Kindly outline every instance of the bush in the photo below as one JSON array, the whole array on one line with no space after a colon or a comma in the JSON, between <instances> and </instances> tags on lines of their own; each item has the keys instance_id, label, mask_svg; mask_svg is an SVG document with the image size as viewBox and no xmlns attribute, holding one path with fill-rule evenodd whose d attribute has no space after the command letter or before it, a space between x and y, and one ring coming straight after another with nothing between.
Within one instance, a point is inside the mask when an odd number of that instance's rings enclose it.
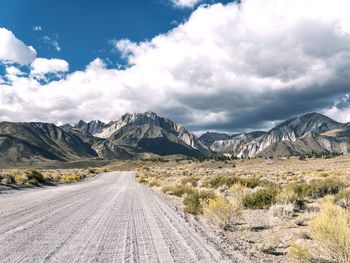
<instances>
[{"instance_id":1,"label":"bush","mask_svg":"<svg viewBox=\"0 0 350 263\"><path fill-rule=\"evenodd\" d=\"M341 207L346 209L350 209L350 189L342 189L335 197L335 201L337 205L341 206Z\"/></svg>"},{"instance_id":2,"label":"bush","mask_svg":"<svg viewBox=\"0 0 350 263\"><path fill-rule=\"evenodd\" d=\"M174 195L178 197L182 197L185 194L190 194L194 192L193 188L189 186L180 184L180 185L165 186L160 190L164 193L168 193L170 195Z\"/></svg>"},{"instance_id":3,"label":"bush","mask_svg":"<svg viewBox=\"0 0 350 263\"><path fill-rule=\"evenodd\" d=\"M183 203L185 205L184 212L196 215L204 213L203 212L203 208L205 204L208 204L211 199L215 198L215 194L213 192L207 191L193 191L193 192L187 195L184 200Z\"/></svg>"},{"instance_id":4,"label":"bush","mask_svg":"<svg viewBox=\"0 0 350 263\"><path fill-rule=\"evenodd\" d=\"M140 176L138 179L139 183L144 184L148 184L148 180L143 176Z\"/></svg>"},{"instance_id":5,"label":"bush","mask_svg":"<svg viewBox=\"0 0 350 263\"><path fill-rule=\"evenodd\" d=\"M311 197L315 199L323 197L329 194L336 194L344 187L343 183L338 180L328 179L324 180L316 180L311 182L307 184L296 184L292 187L294 192L301 198L307 197Z\"/></svg>"},{"instance_id":6,"label":"bush","mask_svg":"<svg viewBox=\"0 0 350 263\"><path fill-rule=\"evenodd\" d=\"M350 215L349 211L331 203L332 202L325 202L318 217L310 222L310 233L312 238L316 241L318 246L318 250L322 255L329 256L331 260L336 262L345 263L350 262Z\"/></svg>"},{"instance_id":7,"label":"bush","mask_svg":"<svg viewBox=\"0 0 350 263\"><path fill-rule=\"evenodd\" d=\"M160 186L160 182L156 179L158 178L155 178L153 179L149 181L148 180L148 185L151 187L159 187Z\"/></svg>"},{"instance_id":8,"label":"bush","mask_svg":"<svg viewBox=\"0 0 350 263\"><path fill-rule=\"evenodd\" d=\"M290 218L295 215L294 214L295 210L300 210L304 208L305 206L305 202L303 199L299 198L297 194L294 192L292 188L288 187L287 187L278 192L278 193L275 200L276 204L272 205L270 208L270 210L274 216L282 218Z\"/></svg>"},{"instance_id":9,"label":"bush","mask_svg":"<svg viewBox=\"0 0 350 263\"><path fill-rule=\"evenodd\" d=\"M32 178L28 180L27 183L29 184L38 186L39 185L39 181L35 178Z\"/></svg>"},{"instance_id":10,"label":"bush","mask_svg":"<svg viewBox=\"0 0 350 263\"><path fill-rule=\"evenodd\" d=\"M226 230L231 222L232 219L236 216L240 216L241 214L241 207L239 203L232 203L228 201L225 197L221 196L218 196L214 199L209 200L208 206L206 211L208 215L213 215L217 217L219 221L219 224L222 228Z\"/></svg>"},{"instance_id":11,"label":"bush","mask_svg":"<svg viewBox=\"0 0 350 263\"><path fill-rule=\"evenodd\" d=\"M40 183L45 183L45 180L43 174L35 170L32 171L27 174L28 182L28 183L33 184L35 184L35 182L37 182L36 184Z\"/></svg>"},{"instance_id":12,"label":"bush","mask_svg":"<svg viewBox=\"0 0 350 263\"><path fill-rule=\"evenodd\" d=\"M250 188L254 188L258 186L260 182L259 179L255 178L249 178L243 179L244 178L240 179L239 180L240 184L246 187Z\"/></svg>"},{"instance_id":13,"label":"bush","mask_svg":"<svg viewBox=\"0 0 350 263\"><path fill-rule=\"evenodd\" d=\"M275 204L271 206L269 211L273 214L273 216L281 218L289 218L293 217L294 213L294 206L292 203L289 203L285 204Z\"/></svg>"},{"instance_id":14,"label":"bush","mask_svg":"<svg viewBox=\"0 0 350 263\"><path fill-rule=\"evenodd\" d=\"M5 176L1 176L1 183L6 184L4 185L15 184L16 182L14 176L10 175L3 175Z\"/></svg>"},{"instance_id":15,"label":"bush","mask_svg":"<svg viewBox=\"0 0 350 263\"><path fill-rule=\"evenodd\" d=\"M193 187L197 187L198 185L199 178L197 177L191 176L190 176L183 178L181 181L181 183L184 185L189 184Z\"/></svg>"},{"instance_id":16,"label":"bush","mask_svg":"<svg viewBox=\"0 0 350 263\"><path fill-rule=\"evenodd\" d=\"M206 179L203 183L204 188L205 187L212 188L217 188L221 186L225 185L229 187L238 182L238 180L236 177L230 176L213 176L215 177L210 177Z\"/></svg>"},{"instance_id":17,"label":"bush","mask_svg":"<svg viewBox=\"0 0 350 263\"><path fill-rule=\"evenodd\" d=\"M307 263L312 261L312 257L313 258L311 250L309 246L303 242L299 241L291 241L291 244L289 248L288 249L288 254L293 260L293 262Z\"/></svg>"},{"instance_id":18,"label":"bush","mask_svg":"<svg viewBox=\"0 0 350 263\"><path fill-rule=\"evenodd\" d=\"M254 193L248 195L243 198L243 204L246 208L257 209L262 209L268 207L276 202L276 197L279 191L278 187L274 186L270 186L259 190Z\"/></svg>"}]
</instances>

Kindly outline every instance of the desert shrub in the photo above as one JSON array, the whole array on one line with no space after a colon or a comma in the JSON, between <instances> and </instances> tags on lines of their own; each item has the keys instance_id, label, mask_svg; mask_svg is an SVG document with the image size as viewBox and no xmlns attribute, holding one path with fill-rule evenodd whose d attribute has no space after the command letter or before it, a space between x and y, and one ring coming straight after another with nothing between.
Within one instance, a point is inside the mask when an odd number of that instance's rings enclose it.
<instances>
[{"instance_id":1,"label":"desert shrub","mask_svg":"<svg viewBox=\"0 0 350 263\"><path fill-rule=\"evenodd\" d=\"M291 187L287 187L278 192L278 193L275 200L276 204L272 205L270 208L270 210L274 216L282 218L289 218L293 216L295 211L298 210L302 209L306 206L305 205L304 199L300 198L299 197L293 190Z\"/></svg>"},{"instance_id":2,"label":"desert shrub","mask_svg":"<svg viewBox=\"0 0 350 263\"><path fill-rule=\"evenodd\" d=\"M238 202L243 205L243 200L246 195L248 195L249 191L249 190L245 185L244 187L241 183L237 183L233 185L229 188L230 196L237 202Z\"/></svg>"},{"instance_id":3,"label":"desert shrub","mask_svg":"<svg viewBox=\"0 0 350 263\"><path fill-rule=\"evenodd\" d=\"M183 178L181 181L181 183L185 185L185 184L189 184L193 187L197 187L198 185L199 178L194 176L190 176Z\"/></svg>"},{"instance_id":4,"label":"desert shrub","mask_svg":"<svg viewBox=\"0 0 350 263\"><path fill-rule=\"evenodd\" d=\"M3 184L7 185L11 184L15 184L16 182L15 177L11 175L4 175L2 176L1 177L0 183L1 182Z\"/></svg>"},{"instance_id":5,"label":"desert shrub","mask_svg":"<svg viewBox=\"0 0 350 263\"><path fill-rule=\"evenodd\" d=\"M96 168L88 168L88 173L93 174L97 173L98 172Z\"/></svg>"},{"instance_id":6,"label":"desert shrub","mask_svg":"<svg viewBox=\"0 0 350 263\"><path fill-rule=\"evenodd\" d=\"M260 182L259 179L255 178L243 178L239 179L240 184L246 187L250 188L254 188L258 186Z\"/></svg>"},{"instance_id":7,"label":"desert shrub","mask_svg":"<svg viewBox=\"0 0 350 263\"><path fill-rule=\"evenodd\" d=\"M69 175L64 175L61 177L60 178L60 182L65 183L70 183L77 182L81 180L81 176L78 174L67 174Z\"/></svg>"},{"instance_id":8,"label":"desert shrub","mask_svg":"<svg viewBox=\"0 0 350 263\"><path fill-rule=\"evenodd\" d=\"M284 188L277 194L276 199L276 203L282 204L286 204L293 203L299 198L297 194L294 192L292 188Z\"/></svg>"},{"instance_id":9,"label":"desert shrub","mask_svg":"<svg viewBox=\"0 0 350 263\"><path fill-rule=\"evenodd\" d=\"M201 201L200 195L198 191L194 191L194 192L186 196L183 202L184 206L184 212L196 215L204 213L203 212L203 207Z\"/></svg>"},{"instance_id":10,"label":"desert shrub","mask_svg":"<svg viewBox=\"0 0 350 263\"><path fill-rule=\"evenodd\" d=\"M155 178L155 179L150 180L148 181L148 185L151 187L159 187L161 185L159 181Z\"/></svg>"},{"instance_id":11,"label":"desert shrub","mask_svg":"<svg viewBox=\"0 0 350 263\"><path fill-rule=\"evenodd\" d=\"M309 245L308 245L301 241L292 241L290 242L290 246L288 249L288 256L292 258L293 260L293 262L304 263L308 263L312 261L313 256L310 248Z\"/></svg>"},{"instance_id":12,"label":"desert shrub","mask_svg":"<svg viewBox=\"0 0 350 263\"><path fill-rule=\"evenodd\" d=\"M28 179L27 183L33 185L37 185L35 186L39 185L39 182L37 178L31 178L29 179Z\"/></svg>"},{"instance_id":13,"label":"desert shrub","mask_svg":"<svg viewBox=\"0 0 350 263\"><path fill-rule=\"evenodd\" d=\"M275 204L271 206L269 210L273 215L273 216L281 218L289 218L293 217L294 213L294 206L292 203L289 203L285 204Z\"/></svg>"},{"instance_id":14,"label":"desert shrub","mask_svg":"<svg viewBox=\"0 0 350 263\"><path fill-rule=\"evenodd\" d=\"M28 183L33 184L35 184L35 182L37 182L36 184L40 183L45 183L45 180L43 174L38 171L34 170L30 172L26 175L28 179Z\"/></svg>"},{"instance_id":15,"label":"desert shrub","mask_svg":"<svg viewBox=\"0 0 350 263\"><path fill-rule=\"evenodd\" d=\"M212 188L217 188L221 186L225 185L229 187L238 182L238 180L236 177L232 176L214 176L208 178L203 182L203 186L205 187Z\"/></svg>"},{"instance_id":16,"label":"desert shrub","mask_svg":"<svg viewBox=\"0 0 350 263\"><path fill-rule=\"evenodd\" d=\"M273 204L275 203L277 194L278 194L279 190L280 189L276 186L268 186L270 187L263 188L253 193L248 195L243 198L243 204L246 208L257 209L262 209L268 207Z\"/></svg>"},{"instance_id":17,"label":"desert shrub","mask_svg":"<svg viewBox=\"0 0 350 263\"><path fill-rule=\"evenodd\" d=\"M14 176L15 178L15 182L18 184L25 184L28 180L27 176L23 173L21 174L19 173Z\"/></svg>"},{"instance_id":18,"label":"desert shrub","mask_svg":"<svg viewBox=\"0 0 350 263\"><path fill-rule=\"evenodd\" d=\"M187 185L186 185L178 184L180 185L176 185L164 186L161 190L162 192L167 193L170 195L174 195L178 197L182 197L185 194L190 194L194 192L193 188Z\"/></svg>"},{"instance_id":19,"label":"desert shrub","mask_svg":"<svg viewBox=\"0 0 350 263\"><path fill-rule=\"evenodd\" d=\"M344 263L350 262L350 212L330 202L325 202L318 217L310 222L310 233L313 240L317 242L317 249L321 255L329 256L329 258L335 262Z\"/></svg>"},{"instance_id":20,"label":"desert shrub","mask_svg":"<svg viewBox=\"0 0 350 263\"><path fill-rule=\"evenodd\" d=\"M342 189L335 197L335 201L337 205L341 206L341 207L346 209L350 209L350 189Z\"/></svg>"},{"instance_id":21,"label":"desert shrub","mask_svg":"<svg viewBox=\"0 0 350 263\"><path fill-rule=\"evenodd\" d=\"M148 180L143 176L142 176L138 177L138 179L139 183L144 184L148 184Z\"/></svg>"},{"instance_id":22,"label":"desert shrub","mask_svg":"<svg viewBox=\"0 0 350 263\"><path fill-rule=\"evenodd\" d=\"M332 179L328 179L324 180L316 180L309 182L311 183L303 184L295 184L293 187L294 192L300 197L302 198L307 197L311 197L315 199L323 197L329 194L337 194L344 186L344 185L341 181Z\"/></svg>"},{"instance_id":23,"label":"desert shrub","mask_svg":"<svg viewBox=\"0 0 350 263\"><path fill-rule=\"evenodd\" d=\"M222 196L218 196L213 199L209 200L208 207L207 205L206 213L210 216L214 215L219 221L219 224L222 228L227 229L231 222L234 217L239 217L241 214L241 205L237 202L231 202L224 197Z\"/></svg>"},{"instance_id":24,"label":"desert shrub","mask_svg":"<svg viewBox=\"0 0 350 263\"><path fill-rule=\"evenodd\" d=\"M215 198L215 194L213 192L209 191L194 191L191 193L187 194L183 202L184 206L184 212L193 214L195 215L202 214L204 205L208 204L211 199Z\"/></svg>"}]
</instances>

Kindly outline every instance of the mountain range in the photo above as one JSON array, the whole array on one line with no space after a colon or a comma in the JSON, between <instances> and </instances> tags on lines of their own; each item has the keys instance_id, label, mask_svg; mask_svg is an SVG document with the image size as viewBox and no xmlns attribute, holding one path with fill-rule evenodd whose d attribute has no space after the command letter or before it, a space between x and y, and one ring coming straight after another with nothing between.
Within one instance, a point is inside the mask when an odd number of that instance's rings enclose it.
<instances>
[{"instance_id":1,"label":"mountain range","mask_svg":"<svg viewBox=\"0 0 350 263\"><path fill-rule=\"evenodd\" d=\"M221 153L234 155L240 157L268 157L289 156L306 154L312 152L317 152L340 153L347 154L350 150L350 124L337 122L330 118L318 113L309 113L304 115L287 120L266 132L258 131L248 133L236 134L230 136L226 134L210 133L203 134L200 138L212 151ZM221 137L225 139L217 139L215 139Z\"/></svg>"},{"instance_id":2,"label":"mountain range","mask_svg":"<svg viewBox=\"0 0 350 263\"><path fill-rule=\"evenodd\" d=\"M0 122L0 165L16 163L33 163L45 161L57 161L64 162L93 159L122 159L141 158L146 155L147 156L182 155L187 156L208 156L212 154L211 150L205 145L194 135L180 125L175 123L168 119L160 117L154 112L149 111L144 113L126 114L122 116L120 120L110 122L106 124L98 120L91 121L87 123L81 120L74 125L68 124L60 126L50 123L31 122L25 123Z\"/></svg>"},{"instance_id":3,"label":"mountain range","mask_svg":"<svg viewBox=\"0 0 350 263\"><path fill-rule=\"evenodd\" d=\"M196 156L203 156L207 157L216 154L228 154L240 157L270 157L299 155L311 152L332 152L348 154L350 150L350 124L339 123L319 113L311 113L296 117L283 122L267 132L259 131L230 135L222 133L207 132L198 138L182 126L166 118L161 117L151 111L143 113L125 114L118 120L107 123L97 120L88 122L80 121L74 125L68 124L57 126L51 123L29 122L0 122L0 167L5 164L32 163L48 161L69 162L83 160L104 160L142 158L146 156L165 156L169 155Z\"/></svg>"}]
</instances>

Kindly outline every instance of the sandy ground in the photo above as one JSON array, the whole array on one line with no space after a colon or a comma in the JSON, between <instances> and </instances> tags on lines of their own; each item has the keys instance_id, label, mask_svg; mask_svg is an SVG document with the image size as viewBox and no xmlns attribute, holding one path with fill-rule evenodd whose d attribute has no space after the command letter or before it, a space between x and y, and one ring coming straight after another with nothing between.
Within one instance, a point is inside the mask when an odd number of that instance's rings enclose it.
<instances>
[{"instance_id":1,"label":"sandy ground","mask_svg":"<svg viewBox=\"0 0 350 263\"><path fill-rule=\"evenodd\" d=\"M85 182L72 185L9 192L0 194L0 262L236 262L241 262L240 259L226 259L215 245L202 235L203 231L199 231L189 224L186 220L165 197L154 192L150 189L137 183L132 172L111 172L102 174Z\"/></svg>"}]
</instances>

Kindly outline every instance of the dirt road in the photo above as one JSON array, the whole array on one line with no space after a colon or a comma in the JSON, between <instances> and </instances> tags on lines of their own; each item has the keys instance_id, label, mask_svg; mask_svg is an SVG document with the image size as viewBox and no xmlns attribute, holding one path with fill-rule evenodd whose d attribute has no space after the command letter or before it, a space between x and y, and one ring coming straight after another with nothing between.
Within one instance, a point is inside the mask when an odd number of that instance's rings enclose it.
<instances>
[{"instance_id":1,"label":"dirt road","mask_svg":"<svg viewBox=\"0 0 350 263\"><path fill-rule=\"evenodd\" d=\"M224 262L220 253L194 229L190 227L165 199L146 187L137 183L134 176L131 172L111 172L96 176L94 179L78 184L25 191L15 191L5 194L0 194L0 262Z\"/></svg>"}]
</instances>

